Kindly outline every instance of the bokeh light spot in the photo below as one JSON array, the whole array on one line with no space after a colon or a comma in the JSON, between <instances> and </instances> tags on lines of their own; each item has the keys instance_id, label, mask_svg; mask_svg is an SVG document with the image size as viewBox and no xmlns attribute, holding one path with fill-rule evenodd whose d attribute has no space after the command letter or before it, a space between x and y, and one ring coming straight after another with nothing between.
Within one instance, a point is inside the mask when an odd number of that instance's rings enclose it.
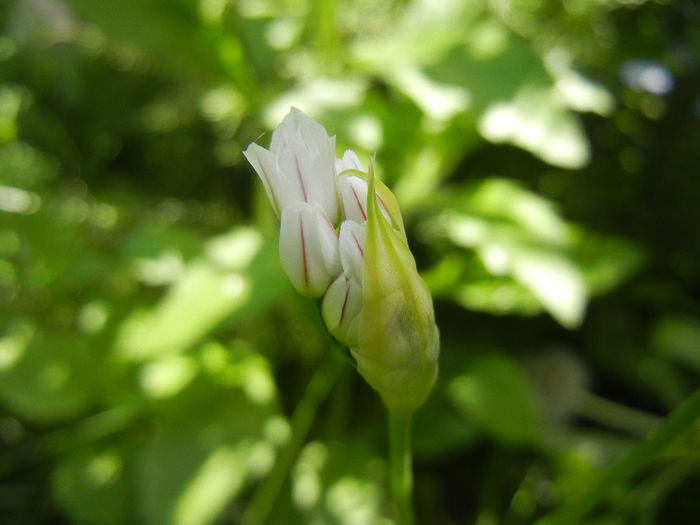
<instances>
[{"instance_id":1,"label":"bokeh light spot","mask_svg":"<svg viewBox=\"0 0 700 525\"><path fill-rule=\"evenodd\" d=\"M145 365L141 371L139 379L141 387L146 394L150 397L156 399L168 398L176 394L186 387L195 376L198 368L196 362L190 357L179 355L173 355L160 358Z\"/></svg>"},{"instance_id":2,"label":"bokeh light spot","mask_svg":"<svg viewBox=\"0 0 700 525\"><path fill-rule=\"evenodd\" d=\"M99 332L104 326L108 318L108 311L106 303L95 301L86 304L78 311L76 319L78 328L84 333L89 334L94 334Z\"/></svg>"},{"instance_id":3,"label":"bokeh light spot","mask_svg":"<svg viewBox=\"0 0 700 525\"><path fill-rule=\"evenodd\" d=\"M637 91L646 92L657 95L663 95L671 91L674 86L674 79L668 68L658 62L647 60L636 59L625 62L620 70L620 76L623 82L629 87Z\"/></svg>"}]
</instances>

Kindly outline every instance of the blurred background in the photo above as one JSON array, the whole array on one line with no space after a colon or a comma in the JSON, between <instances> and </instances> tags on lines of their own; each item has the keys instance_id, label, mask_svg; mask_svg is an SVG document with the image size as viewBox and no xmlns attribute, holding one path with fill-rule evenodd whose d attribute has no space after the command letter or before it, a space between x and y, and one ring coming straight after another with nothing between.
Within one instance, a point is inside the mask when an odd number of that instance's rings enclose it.
<instances>
[{"instance_id":1,"label":"blurred background","mask_svg":"<svg viewBox=\"0 0 700 525\"><path fill-rule=\"evenodd\" d=\"M441 373L431 399L414 417L415 503L419 523L528 524L578 494L700 384L700 91L700 10L693 0L567 0L560 3L529 0L348 0L0 0L0 522L9 524L190 525L254 522L245 512L253 500L276 523L391 524L386 482L386 419L380 400L332 345L313 301L297 296L281 269L277 253L277 225L261 185L240 152L253 140L267 147L270 132L294 104L338 137L338 153L352 147L365 164L376 151L379 175L397 194L420 270L433 293L442 340ZM606 524L700 524L700 422L623 486L612 486L587 522ZM296 428L302 435L298 446L288 440Z\"/></svg>"}]
</instances>

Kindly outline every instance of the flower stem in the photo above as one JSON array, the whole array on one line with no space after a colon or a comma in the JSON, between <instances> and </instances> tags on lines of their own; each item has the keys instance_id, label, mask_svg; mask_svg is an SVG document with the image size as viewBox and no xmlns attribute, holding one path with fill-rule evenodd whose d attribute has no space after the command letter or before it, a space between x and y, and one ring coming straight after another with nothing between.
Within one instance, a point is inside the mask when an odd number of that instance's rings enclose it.
<instances>
[{"instance_id":1,"label":"flower stem","mask_svg":"<svg viewBox=\"0 0 700 525\"><path fill-rule=\"evenodd\" d=\"M411 426L412 412L400 412L389 409L390 481L390 485L396 510L399 525L413 525L414 521L412 505L412 492L413 484L411 450Z\"/></svg>"},{"instance_id":2,"label":"flower stem","mask_svg":"<svg viewBox=\"0 0 700 525\"><path fill-rule=\"evenodd\" d=\"M337 378L345 363L342 357L336 348L331 348L314 373L291 417L291 424L292 430L291 437L279 454L272 470L264 481L259 485L252 498L250 504L243 515L242 524L247 525L260 525L266 521L274 505L278 494L315 418L319 406L324 401Z\"/></svg>"},{"instance_id":3,"label":"flower stem","mask_svg":"<svg viewBox=\"0 0 700 525\"><path fill-rule=\"evenodd\" d=\"M626 481L640 471L662 452L674 439L686 430L700 418L700 388L684 401L651 432L625 455L615 463L585 491L581 495L569 502L564 503L561 507L540 519L536 525L566 525L581 522L586 515L590 511L610 494L612 488Z\"/></svg>"}]
</instances>

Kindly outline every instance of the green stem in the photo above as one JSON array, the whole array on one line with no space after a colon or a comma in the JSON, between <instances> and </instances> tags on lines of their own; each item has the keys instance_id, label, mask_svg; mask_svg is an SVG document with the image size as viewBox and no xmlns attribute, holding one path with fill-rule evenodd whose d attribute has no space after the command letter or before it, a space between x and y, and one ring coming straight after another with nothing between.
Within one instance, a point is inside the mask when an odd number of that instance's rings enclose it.
<instances>
[{"instance_id":1,"label":"green stem","mask_svg":"<svg viewBox=\"0 0 700 525\"><path fill-rule=\"evenodd\" d=\"M247 525L260 525L266 521L274 505L278 494L315 418L319 406L327 396L337 377L345 363L339 351L332 347L316 370L291 417L292 436L280 452L271 472L259 486L253 495L250 504L243 515L242 524Z\"/></svg>"},{"instance_id":2,"label":"green stem","mask_svg":"<svg viewBox=\"0 0 700 525\"><path fill-rule=\"evenodd\" d=\"M666 446L700 418L700 389L698 389L663 420L661 424L645 438L636 445L624 456L614 464L583 493L577 498L563 505L558 509L540 519L535 525L570 525L578 523L610 493L611 488L625 482L640 471L664 450Z\"/></svg>"},{"instance_id":3,"label":"green stem","mask_svg":"<svg viewBox=\"0 0 700 525\"><path fill-rule=\"evenodd\" d=\"M612 428L617 429L635 436L642 437L647 435L648 433L659 425L662 419L658 417L639 410L633 409L588 392L584 392L582 396L581 402L578 413L592 420Z\"/></svg>"},{"instance_id":4,"label":"green stem","mask_svg":"<svg viewBox=\"0 0 700 525\"><path fill-rule=\"evenodd\" d=\"M399 525L412 525L414 522L412 506L412 488L413 484L411 450L411 412L400 412L389 410L389 434L390 456L390 485L396 509Z\"/></svg>"}]
</instances>

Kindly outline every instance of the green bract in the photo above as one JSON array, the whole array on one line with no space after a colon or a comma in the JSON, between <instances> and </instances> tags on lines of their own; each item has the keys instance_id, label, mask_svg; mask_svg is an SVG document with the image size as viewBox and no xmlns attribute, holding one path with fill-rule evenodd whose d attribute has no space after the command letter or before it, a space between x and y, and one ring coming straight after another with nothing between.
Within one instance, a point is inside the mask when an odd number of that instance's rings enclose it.
<instances>
[{"instance_id":1,"label":"green bract","mask_svg":"<svg viewBox=\"0 0 700 525\"><path fill-rule=\"evenodd\" d=\"M439 349L439 334L435 322L431 295L418 273L414 259L407 244L399 208L395 198L388 188L375 177L372 163L368 171L369 178L366 236L364 248L362 287L362 306L360 314L358 345L351 349L359 371L373 388L378 391L388 408L395 410L410 411L420 406L425 400L435 382ZM382 216L378 199L389 214L393 225Z\"/></svg>"}]
</instances>

